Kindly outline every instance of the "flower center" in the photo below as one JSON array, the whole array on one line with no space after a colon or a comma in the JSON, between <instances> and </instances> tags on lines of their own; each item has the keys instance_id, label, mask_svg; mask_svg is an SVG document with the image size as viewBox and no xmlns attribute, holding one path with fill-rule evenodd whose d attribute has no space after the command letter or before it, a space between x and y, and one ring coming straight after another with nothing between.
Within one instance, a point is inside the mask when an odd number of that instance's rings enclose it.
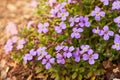
<instances>
[{"instance_id":1,"label":"flower center","mask_svg":"<svg viewBox=\"0 0 120 80\"><path fill-rule=\"evenodd\" d=\"M98 30L94 31L97 33L98 33Z\"/></svg>"},{"instance_id":2,"label":"flower center","mask_svg":"<svg viewBox=\"0 0 120 80\"><path fill-rule=\"evenodd\" d=\"M86 49L88 48L83 48L84 51L88 50Z\"/></svg>"},{"instance_id":3,"label":"flower center","mask_svg":"<svg viewBox=\"0 0 120 80\"><path fill-rule=\"evenodd\" d=\"M44 27L45 26L42 26L42 30Z\"/></svg>"},{"instance_id":4,"label":"flower center","mask_svg":"<svg viewBox=\"0 0 120 80\"><path fill-rule=\"evenodd\" d=\"M106 31L105 34L108 34L109 31Z\"/></svg>"},{"instance_id":5,"label":"flower center","mask_svg":"<svg viewBox=\"0 0 120 80\"><path fill-rule=\"evenodd\" d=\"M92 58L94 56L90 55L89 58Z\"/></svg>"},{"instance_id":6,"label":"flower center","mask_svg":"<svg viewBox=\"0 0 120 80\"><path fill-rule=\"evenodd\" d=\"M117 43L114 45L118 47L120 45Z\"/></svg>"},{"instance_id":7,"label":"flower center","mask_svg":"<svg viewBox=\"0 0 120 80\"><path fill-rule=\"evenodd\" d=\"M100 12L96 12L96 15L99 16Z\"/></svg>"},{"instance_id":8,"label":"flower center","mask_svg":"<svg viewBox=\"0 0 120 80\"><path fill-rule=\"evenodd\" d=\"M62 16L65 16L65 14L62 14Z\"/></svg>"},{"instance_id":9,"label":"flower center","mask_svg":"<svg viewBox=\"0 0 120 80\"><path fill-rule=\"evenodd\" d=\"M43 50L40 50L40 52L43 52Z\"/></svg>"}]
</instances>

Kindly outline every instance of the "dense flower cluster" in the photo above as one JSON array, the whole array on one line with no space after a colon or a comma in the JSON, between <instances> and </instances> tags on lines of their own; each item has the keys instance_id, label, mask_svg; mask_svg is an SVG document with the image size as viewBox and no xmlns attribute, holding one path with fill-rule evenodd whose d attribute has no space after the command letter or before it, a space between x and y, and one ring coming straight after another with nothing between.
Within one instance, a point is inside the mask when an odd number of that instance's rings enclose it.
<instances>
[{"instance_id":1,"label":"dense flower cluster","mask_svg":"<svg viewBox=\"0 0 120 80\"><path fill-rule=\"evenodd\" d=\"M12 52L12 50L14 46L14 44L17 44L16 49L19 50L23 48L25 43L27 42L23 39L19 39L17 36L13 36L12 38L7 41L4 47L6 54L8 54L11 50Z\"/></svg>"},{"instance_id":2,"label":"dense flower cluster","mask_svg":"<svg viewBox=\"0 0 120 80\"><path fill-rule=\"evenodd\" d=\"M52 66L58 64L56 65L67 64L68 59L69 60L72 60L79 64L80 61L84 61L85 63L87 60L91 67L91 65L95 64L95 60L99 58L99 52L97 53L94 52L100 51L94 47L92 46L97 44L90 45L92 44L88 41L90 41L89 39L93 38L94 40L94 37L91 37L92 35L96 34L100 36L100 38L101 38L105 39L102 41L108 41L114 37L114 41L113 44L110 45L112 49L119 50L120 50L120 35L115 32L113 28L111 31L111 27L110 24L106 24L109 22L102 22L102 18L103 18L106 16L108 16L105 10L100 6L99 5L92 8L96 8L94 10L90 10L90 15L80 15L76 13L75 16L73 11L68 9L70 4L71 5L74 6L73 4L77 4L77 0L69 0L66 2L65 2L58 4L56 0L49 0L48 3L51 9L49 19L56 19L56 21L55 22L51 20L47 20L43 22L42 21L37 23L34 22L36 21L29 21L27 25L27 30L30 30L30 28L33 24L37 24L37 27L34 29L35 31L36 29L38 37L35 36L37 35L32 35L32 37L36 37L35 38L32 42L31 36L30 35L29 39L31 39L31 44L33 44L33 41L37 38L40 43L35 43L34 46L30 47L29 51L25 53L24 53L22 57L25 64L29 63L30 61L35 60L39 61L46 69L50 69ZM15 49L19 50L18 51L24 48L25 44L29 43L29 40L25 41L27 40L24 38L18 39L18 38L14 36L7 41L4 47L6 54L13 50L15 44ZM118 0L114 0L116 1L113 1L111 10L120 10L120 1ZM120 28L120 15L118 16L117 16L111 21L117 24L118 28ZM102 5L106 7L108 5L110 5L110 0L101 0L99 1L103 3ZM54 39L56 41L53 41L53 44L47 44ZM98 22L101 20L102 23L99 26ZM90 37L90 38L87 39L87 42L83 42L86 40L86 37ZM40 35L40 39L38 34L42 34L42 38ZM52 50L50 53L49 49L52 48ZM53 31L54 29L55 33L50 31ZM92 24L94 24L95 23L94 27ZM61 38L60 40L57 38ZM62 45L62 41L64 42ZM43 41L44 44L42 44ZM88 31L86 30L89 29ZM66 39L66 43L65 41Z\"/></svg>"}]
</instances>

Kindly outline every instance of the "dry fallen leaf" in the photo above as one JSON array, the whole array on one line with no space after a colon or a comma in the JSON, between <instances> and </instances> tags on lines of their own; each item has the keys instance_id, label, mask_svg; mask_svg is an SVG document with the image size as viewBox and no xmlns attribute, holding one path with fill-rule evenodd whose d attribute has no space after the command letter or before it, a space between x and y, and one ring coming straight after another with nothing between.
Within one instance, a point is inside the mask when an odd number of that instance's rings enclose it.
<instances>
[{"instance_id":1,"label":"dry fallen leaf","mask_svg":"<svg viewBox=\"0 0 120 80\"><path fill-rule=\"evenodd\" d=\"M112 67L112 63L109 61L103 61L103 63L102 63L104 68L107 69L111 68Z\"/></svg>"},{"instance_id":2,"label":"dry fallen leaf","mask_svg":"<svg viewBox=\"0 0 120 80\"><path fill-rule=\"evenodd\" d=\"M114 73L120 72L118 67L114 69L113 70Z\"/></svg>"}]
</instances>

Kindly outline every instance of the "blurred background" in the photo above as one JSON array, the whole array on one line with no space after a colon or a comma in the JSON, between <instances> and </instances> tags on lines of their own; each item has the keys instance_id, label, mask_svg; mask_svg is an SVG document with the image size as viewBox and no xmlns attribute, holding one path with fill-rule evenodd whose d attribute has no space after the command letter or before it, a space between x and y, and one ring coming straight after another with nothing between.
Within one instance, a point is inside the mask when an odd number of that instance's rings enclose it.
<instances>
[{"instance_id":1,"label":"blurred background","mask_svg":"<svg viewBox=\"0 0 120 80\"><path fill-rule=\"evenodd\" d=\"M36 1L34 0L0 0L0 80L20 80L18 79L14 76L11 75L13 75L12 72L13 74L15 69L15 71L18 70L18 72L23 71L25 70L20 70L23 68L18 67L20 69L16 69L17 65L16 67L16 63L10 58L10 56L5 54L3 48L6 40L12 35L16 34L20 28L27 24L27 23L31 18L33 16L34 10L36 6ZM13 72L10 71L12 70ZM20 66L19 64L18 66Z\"/></svg>"}]
</instances>

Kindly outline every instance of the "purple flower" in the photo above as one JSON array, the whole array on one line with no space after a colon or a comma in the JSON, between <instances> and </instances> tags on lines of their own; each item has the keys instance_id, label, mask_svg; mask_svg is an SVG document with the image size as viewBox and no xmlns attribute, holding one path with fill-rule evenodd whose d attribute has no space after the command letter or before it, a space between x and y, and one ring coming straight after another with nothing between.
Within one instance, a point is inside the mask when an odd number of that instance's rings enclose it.
<instances>
[{"instance_id":1,"label":"purple flower","mask_svg":"<svg viewBox=\"0 0 120 80\"><path fill-rule=\"evenodd\" d=\"M112 48L118 50L120 50L120 41L115 41L117 42L113 44L115 45L112 45Z\"/></svg>"},{"instance_id":2,"label":"purple flower","mask_svg":"<svg viewBox=\"0 0 120 80\"><path fill-rule=\"evenodd\" d=\"M70 27L73 27L75 22L79 22L79 18L75 16L74 17L70 17L69 21L70 23Z\"/></svg>"},{"instance_id":3,"label":"purple flower","mask_svg":"<svg viewBox=\"0 0 120 80\"><path fill-rule=\"evenodd\" d=\"M50 17L57 17L58 11L54 9L51 9L50 13Z\"/></svg>"},{"instance_id":4,"label":"purple flower","mask_svg":"<svg viewBox=\"0 0 120 80\"><path fill-rule=\"evenodd\" d=\"M73 53L73 57L74 57L76 62L79 62L80 60L81 53L80 52L79 48L76 48L76 52Z\"/></svg>"},{"instance_id":5,"label":"purple flower","mask_svg":"<svg viewBox=\"0 0 120 80\"><path fill-rule=\"evenodd\" d=\"M63 56L66 58L70 58L72 55L73 50L74 52L74 47L72 45L71 47L65 46L63 50L64 50Z\"/></svg>"},{"instance_id":6,"label":"purple flower","mask_svg":"<svg viewBox=\"0 0 120 80\"><path fill-rule=\"evenodd\" d=\"M64 11L65 12L66 11L65 7L66 3L60 3L62 4L58 4L55 8L50 11L50 13L51 15L49 16L54 17L59 17L59 14Z\"/></svg>"},{"instance_id":7,"label":"purple flower","mask_svg":"<svg viewBox=\"0 0 120 80\"><path fill-rule=\"evenodd\" d=\"M112 6L112 10L116 10L115 9L119 10L120 8L120 1L117 0L113 2Z\"/></svg>"},{"instance_id":8,"label":"purple flower","mask_svg":"<svg viewBox=\"0 0 120 80\"><path fill-rule=\"evenodd\" d=\"M30 4L31 7L33 8L37 8L38 3L37 0L32 0Z\"/></svg>"},{"instance_id":9,"label":"purple flower","mask_svg":"<svg viewBox=\"0 0 120 80\"><path fill-rule=\"evenodd\" d=\"M46 51L47 48L45 47L39 47L36 52L37 52L38 58L38 60L42 60L48 53Z\"/></svg>"},{"instance_id":10,"label":"purple flower","mask_svg":"<svg viewBox=\"0 0 120 80\"><path fill-rule=\"evenodd\" d=\"M25 65L27 62L28 61L29 61L33 59L33 56L30 54L25 54L23 58Z\"/></svg>"},{"instance_id":11,"label":"purple flower","mask_svg":"<svg viewBox=\"0 0 120 80\"><path fill-rule=\"evenodd\" d=\"M57 1L55 0L48 0L48 5L52 7Z\"/></svg>"},{"instance_id":12,"label":"purple flower","mask_svg":"<svg viewBox=\"0 0 120 80\"><path fill-rule=\"evenodd\" d=\"M11 52L13 48L13 44L10 38L6 43L4 47L5 53L8 54L10 50Z\"/></svg>"},{"instance_id":13,"label":"purple flower","mask_svg":"<svg viewBox=\"0 0 120 80\"><path fill-rule=\"evenodd\" d=\"M85 27L90 27L90 25L89 18L85 16L86 17L80 16L79 19L79 25L82 27L87 26Z\"/></svg>"},{"instance_id":14,"label":"purple flower","mask_svg":"<svg viewBox=\"0 0 120 80\"><path fill-rule=\"evenodd\" d=\"M102 11L101 10L97 5L94 10L94 11L91 12L91 16L95 16L95 20L100 21L100 17L104 17L105 15L105 13L106 12Z\"/></svg>"},{"instance_id":15,"label":"purple flower","mask_svg":"<svg viewBox=\"0 0 120 80\"><path fill-rule=\"evenodd\" d=\"M29 29L30 28L33 23L34 25L34 21L29 21L27 25L27 29Z\"/></svg>"},{"instance_id":16,"label":"purple flower","mask_svg":"<svg viewBox=\"0 0 120 80\"><path fill-rule=\"evenodd\" d=\"M118 32L120 33L120 28Z\"/></svg>"},{"instance_id":17,"label":"purple flower","mask_svg":"<svg viewBox=\"0 0 120 80\"><path fill-rule=\"evenodd\" d=\"M17 46L17 50L19 50L23 48L25 43L27 42L23 39L20 39L18 42Z\"/></svg>"},{"instance_id":18,"label":"purple flower","mask_svg":"<svg viewBox=\"0 0 120 80\"><path fill-rule=\"evenodd\" d=\"M13 36L11 39L12 43L16 43L18 41L18 37L17 36Z\"/></svg>"},{"instance_id":19,"label":"purple flower","mask_svg":"<svg viewBox=\"0 0 120 80\"><path fill-rule=\"evenodd\" d=\"M77 3L77 0L68 0L68 4L72 3L73 4Z\"/></svg>"},{"instance_id":20,"label":"purple flower","mask_svg":"<svg viewBox=\"0 0 120 80\"><path fill-rule=\"evenodd\" d=\"M30 55L35 56L36 56L37 52L33 49L31 49L29 53Z\"/></svg>"},{"instance_id":21,"label":"purple flower","mask_svg":"<svg viewBox=\"0 0 120 80\"><path fill-rule=\"evenodd\" d=\"M60 64L65 64L65 61L64 56L59 53L58 52L56 56L57 60L57 63Z\"/></svg>"},{"instance_id":22,"label":"purple flower","mask_svg":"<svg viewBox=\"0 0 120 80\"><path fill-rule=\"evenodd\" d=\"M55 48L56 51L59 52L61 51L59 50L61 50L65 47L61 45L57 45Z\"/></svg>"},{"instance_id":23,"label":"purple flower","mask_svg":"<svg viewBox=\"0 0 120 80\"><path fill-rule=\"evenodd\" d=\"M115 24L116 22L119 28L120 26L120 16L119 16L115 18L114 20Z\"/></svg>"},{"instance_id":24,"label":"purple flower","mask_svg":"<svg viewBox=\"0 0 120 80\"><path fill-rule=\"evenodd\" d=\"M60 22L59 26L55 26L55 30L57 33L61 33L63 29L66 29L66 24L64 22Z\"/></svg>"},{"instance_id":25,"label":"purple flower","mask_svg":"<svg viewBox=\"0 0 120 80\"><path fill-rule=\"evenodd\" d=\"M80 32L83 32L83 29L81 28L73 28L73 33L71 34L71 38L76 38L77 39L81 37Z\"/></svg>"},{"instance_id":26,"label":"purple flower","mask_svg":"<svg viewBox=\"0 0 120 80\"><path fill-rule=\"evenodd\" d=\"M83 60L86 60L84 61L89 60L89 64L91 64L91 65L95 63L94 59L98 59L98 54L97 53L93 54L93 50L91 48L88 52L88 54L83 54Z\"/></svg>"},{"instance_id":27,"label":"purple flower","mask_svg":"<svg viewBox=\"0 0 120 80\"><path fill-rule=\"evenodd\" d=\"M86 52L90 49L90 46L88 45L82 45L79 47L83 50L81 52L82 54Z\"/></svg>"},{"instance_id":28,"label":"purple flower","mask_svg":"<svg viewBox=\"0 0 120 80\"><path fill-rule=\"evenodd\" d=\"M95 28L91 31L96 34L100 34L101 29L100 31L99 27Z\"/></svg>"},{"instance_id":29,"label":"purple flower","mask_svg":"<svg viewBox=\"0 0 120 80\"><path fill-rule=\"evenodd\" d=\"M102 4L106 5L104 6L109 5L109 0L100 0L102 2L104 3Z\"/></svg>"},{"instance_id":30,"label":"purple flower","mask_svg":"<svg viewBox=\"0 0 120 80\"><path fill-rule=\"evenodd\" d=\"M36 57L36 51L33 49L32 49L28 52L30 53L25 54L23 58L25 65L27 62L28 61L32 60L35 55Z\"/></svg>"},{"instance_id":31,"label":"purple flower","mask_svg":"<svg viewBox=\"0 0 120 80\"><path fill-rule=\"evenodd\" d=\"M64 8L62 12L58 14L58 17L60 17L62 21L65 21L67 16L69 16L69 12L65 11L64 12Z\"/></svg>"},{"instance_id":32,"label":"purple flower","mask_svg":"<svg viewBox=\"0 0 120 80\"><path fill-rule=\"evenodd\" d=\"M50 55L46 55L44 59L42 60L42 64L45 65L46 69L50 69L51 68L51 64L54 64L55 60L53 57L52 59Z\"/></svg>"},{"instance_id":33,"label":"purple flower","mask_svg":"<svg viewBox=\"0 0 120 80\"><path fill-rule=\"evenodd\" d=\"M114 45L112 45L112 48L118 50L120 50L120 37L117 33L114 38Z\"/></svg>"},{"instance_id":34,"label":"purple flower","mask_svg":"<svg viewBox=\"0 0 120 80\"><path fill-rule=\"evenodd\" d=\"M48 28L49 24L48 22L43 23L45 24L39 23L38 26L38 32L40 33L44 32L42 33L47 33L48 32Z\"/></svg>"},{"instance_id":35,"label":"purple flower","mask_svg":"<svg viewBox=\"0 0 120 80\"><path fill-rule=\"evenodd\" d=\"M105 40L109 40L109 36L113 36L114 34L114 32L109 30L109 27L108 26L104 26L103 29L102 31L101 29L101 35L103 35L103 39Z\"/></svg>"}]
</instances>

